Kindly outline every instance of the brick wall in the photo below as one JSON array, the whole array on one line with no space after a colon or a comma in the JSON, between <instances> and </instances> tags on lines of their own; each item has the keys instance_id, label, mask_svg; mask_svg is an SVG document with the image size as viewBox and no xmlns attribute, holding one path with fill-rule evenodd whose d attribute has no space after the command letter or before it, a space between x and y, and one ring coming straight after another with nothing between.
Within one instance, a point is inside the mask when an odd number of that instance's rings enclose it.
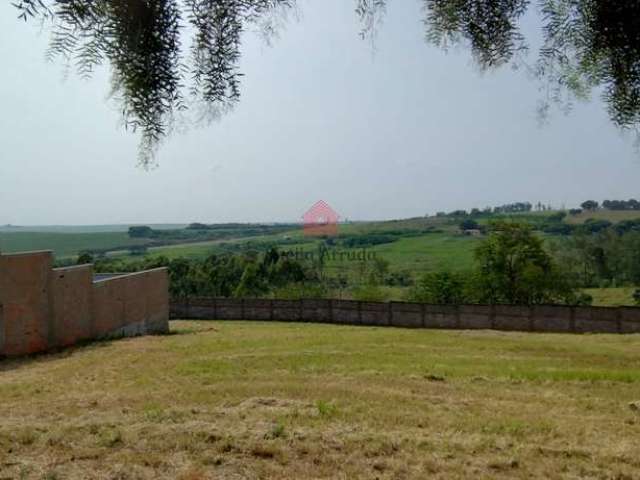
<instances>
[{"instance_id":1,"label":"brick wall","mask_svg":"<svg viewBox=\"0 0 640 480\"><path fill-rule=\"evenodd\" d=\"M11 356L28 354L71 345L83 340L153 333L168 332L168 276L165 268L107 278L94 283L92 265L52 269L53 254L47 251L0 255L0 356Z\"/></svg>"},{"instance_id":2,"label":"brick wall","mask_svg":"<svg viewBox=\"0 0 640 480\"><path fill-rule=\"evenodd\" d=\"M483 329L548 332L587 333L640 333L640 308L632 307L607 308L603 307L578 307L549 305L529 306L499 305L464 305L458 306L395 302L365 302L342 300L279 300L257 299L201 298L171 301L170 312L171 318L196 319L245 320L269 320L319 322L340 324L421 328Z\"/></svg>"}]
</instances>

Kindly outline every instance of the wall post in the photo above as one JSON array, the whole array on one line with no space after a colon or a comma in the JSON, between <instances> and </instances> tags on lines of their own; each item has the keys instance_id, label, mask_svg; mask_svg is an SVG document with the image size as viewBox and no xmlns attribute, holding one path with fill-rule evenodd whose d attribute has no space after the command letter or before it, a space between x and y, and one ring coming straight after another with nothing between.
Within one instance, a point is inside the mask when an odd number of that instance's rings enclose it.
<instances>
[{"instance_id":1,"label":"wall post","mask_svg":"<svg viewBox=\"0 0 640 480\"><path fill-rule=\"evenodd\" d=\"M495 318L496 320L495 304L491 304L490 307L490 323L491 329L495 329L495 323L496 325Z\"/></svg>"},{"instance_id":2,"label":"wall post","mask_svg":"<svg viewBox=\"0 0 640 480\"><path fill-rule=\"evenodd\" d=\"M570 320L569 331L573 333L575 333L576 330L575 325L575 308L576 307L572 306L570 308Z\"/></svg>"},{"instance_id":3,"label":"wall post","mask_svg":"<svg viewBox=\"0 0 640 480\"><path fill-rule=\"evenodd\" d=\"M531 305L528 306L529 311L528 318L528 327L530 332L535 330L534 329L534 320L535 322L534 315L534 307Z\"/></svg>"}]
</instances>

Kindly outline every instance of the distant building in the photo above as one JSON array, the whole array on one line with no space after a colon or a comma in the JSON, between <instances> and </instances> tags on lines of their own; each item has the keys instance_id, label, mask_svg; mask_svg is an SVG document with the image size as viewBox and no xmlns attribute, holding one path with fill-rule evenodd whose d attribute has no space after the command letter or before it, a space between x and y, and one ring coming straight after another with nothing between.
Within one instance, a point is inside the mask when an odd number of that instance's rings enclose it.
<instances>
[{"instance_id":1,"label":"distant building","mask_svg":"<svg viewBox=\"0 0 640 480\"><path fill-rule=\"evenodd\" d=\"M465 229L467 230L463 230L464 235L473 236L482 236L482 231L479 229Z\"/></svg>"}]
</instances>

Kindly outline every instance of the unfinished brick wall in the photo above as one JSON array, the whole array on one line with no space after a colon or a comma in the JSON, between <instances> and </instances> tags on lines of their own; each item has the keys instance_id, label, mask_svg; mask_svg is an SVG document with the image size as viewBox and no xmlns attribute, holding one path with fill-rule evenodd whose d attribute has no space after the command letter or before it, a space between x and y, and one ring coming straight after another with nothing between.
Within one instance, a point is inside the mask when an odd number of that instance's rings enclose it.
<instances>
[{"instance_id":1,"label":"unfinished brick wall","mask_svg":"<svg viewBox=\"0 0 640 480\"><path fill-rule=\"evenodd\" d=\"M195 319L268 320L317 322L356 325L459 329L480 329L580 333L640 333L640 307L582 307L547 305L529 306L507 305L435 305L401 302L364 302L345 300L282 300L214 298L192 298L173 301L171 305L171 318Z\"/></svg>"},{"instance_id":2,"label":"unfinished brick wall","mask_svg":"<svg viewBox=\"0 0 640 480\"><path fill-rule=\"evenodd\" d=\"M83 340L168 332L168 276L165 268L112 277L94 283L92 265L52 269L53 257L50 251L0 255L0 356L13 356L34 353L71 345Z\"/></svg>"}]
</instances>

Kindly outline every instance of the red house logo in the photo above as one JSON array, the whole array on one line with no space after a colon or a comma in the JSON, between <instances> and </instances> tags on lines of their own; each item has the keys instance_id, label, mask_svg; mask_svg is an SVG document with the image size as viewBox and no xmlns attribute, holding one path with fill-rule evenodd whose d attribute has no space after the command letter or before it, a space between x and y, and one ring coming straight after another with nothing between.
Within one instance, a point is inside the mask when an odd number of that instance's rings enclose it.
<instances>
[{"instance_id":1,"label":"red house logo","mask_svg":"<svg viewBox=\"0 0 640 480\"><path fill-rule=\"evenodd\" d=\"M303 232L305 236L333 236L337 235L337 227L339 216L326 202L320 200L313 205L303 216Z\"/></svg>"}]
</instances>

